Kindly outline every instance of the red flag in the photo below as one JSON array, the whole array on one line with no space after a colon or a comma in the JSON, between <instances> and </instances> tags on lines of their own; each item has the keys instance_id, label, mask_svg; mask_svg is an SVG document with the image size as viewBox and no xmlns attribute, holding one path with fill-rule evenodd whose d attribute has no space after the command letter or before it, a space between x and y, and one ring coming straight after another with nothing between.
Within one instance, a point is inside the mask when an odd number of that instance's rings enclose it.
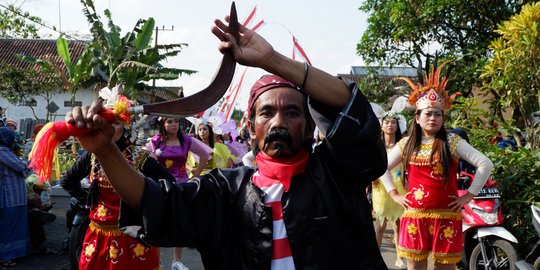
<instances>
[{"instance_id":1,"label":"red flag","mask_svg":"<svg viewBox=\"0 0 540 270\"><path fill-rule=\"evenodd\" d=\"M256 5L249 15L246 19L242 24L244 27L248 27L247 26L251 20L252 20L255 15L257 9Z\"/></svg>"},{"instance_id":2,"label":"red flag","mask_svg":"<svg viewBox=\"0 0 540 270\"><path fill-rule=\"evenodd\" d=\"M246 126L247 118L247 114L248 114L247 110L245 111L244 112L244 113L241 119L239 124L239 128L244 128Z\"/></svg>"},{"instance_id":3,"label":"red flag","mask_svg":"<svg viewBox=\"0 0 540 270\"><path fill-rule=\"evenodd\" d=\"M239 92L243 81L244 76L247 70L247 66L240 79L240 82L236 85L232 83L222 99L222 102L218 110L220 112L226 112L226 119L228 120L232 116L232 112ZM242 24L244 26L251 29L251 30L256 31L266 24L265 23L264 20L261 20L256 24L252 27L247 26L252 22L253 22L257 11L256 5L254 8Z\"/></svg>"},{"instance_id":4,"label":"red flag","mask_svg":"<svg viewBox=\"0 0 540 270\"><path fill-rule=\"evenodd\" d=\"M305 52L294 35L292 36L293 40L293 46L292 59L302 58L299 60L304 60L304 62L306 62L310 65L312 65L311 62L307 56Z\"/></svg>"},{"instance_id":5,"label":"red flag","mask_svg":"<svg viewBox=\"0 0 540 270\"><path fill-rule=\"evenodd\" d=\"M244 77L248 69L248 67L246 67L241 77L239 82L236 87L236 91L229 108L226 114L226 120L229 120L232 115L233 108L235 104L237 96L243 82Z\"/></svg>"},{"instance_id":6,"label":"red flag","mask_svg":"<svg viewBox=\"0 0 540 270\"><path fill-rule=\"evenodd\" d=\"M222 99L222 103L219 109L220 112L224 112L227 105L229 101L230 97L233 93L234 92L233 85L232 83L231 83L228 90L227 91Z\"/></svg>"},{"instance_id":7,"label":"red flag","mask_svg":"<svg viewBox=\"0 0 540 270\"><path fill-rule=\"evenodd\" d=\"M261 21L251 28L251 30L256 31L265 24L264 20L261 20Z\"/></svg>"}]
</instances>

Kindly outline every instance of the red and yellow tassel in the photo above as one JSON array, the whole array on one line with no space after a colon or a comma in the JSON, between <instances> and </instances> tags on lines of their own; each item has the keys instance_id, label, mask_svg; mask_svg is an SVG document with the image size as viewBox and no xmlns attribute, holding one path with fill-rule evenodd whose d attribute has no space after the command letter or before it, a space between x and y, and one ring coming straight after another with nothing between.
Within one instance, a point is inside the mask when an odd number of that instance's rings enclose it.
<instances>
[{"instance_id":1,"label":"red and yellow tassel","mask_svg":"<svg viewBox=\"0 0 540 270\"><path fill-rule=\"evenodd\" d=\"M55 150L58 145L66 140L71 136L77 137L88 133L91 130L84 128L79 128L64 121L48 122L36 136L35 142L29 156L31 160L29 167L33 169L34 173L38 175L38 179L41 183L49 179L52 169L52 164ZM120 96L113 106L113 109L106 109L98 114L110 123L121 121L127 124L132 120L128 110L131 105L130 101L125 96Z\"/></svg>"}]
</instances>

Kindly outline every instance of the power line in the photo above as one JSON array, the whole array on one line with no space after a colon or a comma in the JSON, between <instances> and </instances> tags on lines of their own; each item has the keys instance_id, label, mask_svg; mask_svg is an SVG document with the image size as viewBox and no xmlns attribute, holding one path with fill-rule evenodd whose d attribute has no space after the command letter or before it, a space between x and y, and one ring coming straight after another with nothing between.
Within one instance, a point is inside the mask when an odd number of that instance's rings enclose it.
<instances>
[{"instance_id":1,"label":"power line","mask_svg":"<svg viewBox=\"0 0 540 270\"><path fill-rule=\"evenodd\" d=\"M27 15L20 13L22 12L17 11L5 6L4 4L0 4L0 8L1 7L23 18L41 26L54 31L60 34L69 38L73 38L71 36L63 32L59 31L55 28L47 25L42 22L35 20Z\"/></svg>"}]
</instances>

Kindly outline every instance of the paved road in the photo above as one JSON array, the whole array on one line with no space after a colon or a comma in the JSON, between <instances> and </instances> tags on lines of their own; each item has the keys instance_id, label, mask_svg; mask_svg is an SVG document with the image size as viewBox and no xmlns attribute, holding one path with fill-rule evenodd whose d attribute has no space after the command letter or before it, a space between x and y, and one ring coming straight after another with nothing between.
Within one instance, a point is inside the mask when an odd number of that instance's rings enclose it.
<instances>
[{"instance_id":1,"label":"paved road","mask_svg":"<svg viewBox=\"0 0 540 270\"><path fill-rule=\"evenodd\" d=\"M47 240L45 244L48 248L59 252L58 254L42 255L33 255L17 260L18 264L16 268L1 268L2 270L6 269L51 270L69 270L70 268L67 252L62 249L62 244L68 235L67 229L65 226L65 212L68 207L68 197L55 196L51 199L56 203L51 211L58 217L54 222L45 225L45 230L47 234ZM386 263L390 269L396 269L394 266L396 256L394 246L391 242L391 231L386 232L381 250ZM182 261L192 270L204 270L200 257L197 251L193 249L184 248L184 252ZM172 257L172 249L163 247L160 251L163 264L165 270L169 270Z\"/></svg>"}]
</instances>

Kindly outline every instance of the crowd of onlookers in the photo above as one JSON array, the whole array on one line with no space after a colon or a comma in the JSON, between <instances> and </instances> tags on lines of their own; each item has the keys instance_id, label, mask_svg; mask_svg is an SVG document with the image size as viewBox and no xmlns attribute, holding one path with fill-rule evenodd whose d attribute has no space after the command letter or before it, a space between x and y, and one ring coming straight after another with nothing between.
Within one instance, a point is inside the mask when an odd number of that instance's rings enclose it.
<instances>
[{"instance_id":1,"label":"crowd of onlookers","mask_svg":"<svg viewBox=\"0 0 540 270\"><path fill-rule=\"evenodd\" d=\"M17 259L32 254L51 254L57 252L47 248L44 244L46 240L44 225L54 221L56 217L51 211L52 205L49 195L52 182L60 179L61 172L56 171L48 182L40 183L37 177L28 167L29 161L28 157L34 143L36 136L44 124L38 123L34 126L32 136L27 139L18 130L18 122L14 120L0 117L0 172L2 176L0 183L0 240L0 267L15 267ZM242 165L242 157L249 151L250 139L247 128L238 129L238 133L217 134L212 131L211 125L201 125L193 129L193 133L185 135L208 146L210 156L218 153L227 160L221 165L215 164L218 157L214 157L214 163L209 162L205 171L217 166L224 167L232 167ZM194 158L190 156L192 167L199 161L198 157ZM154 129L159 130L159 125L166 121L157 121ZM186 129L179 128L181 133ZM211 140L207 139L210 134ZM80 151L75 155L80 155ZM206 134L201 130L205 130Z\"/></svg>"}]
</instances>

